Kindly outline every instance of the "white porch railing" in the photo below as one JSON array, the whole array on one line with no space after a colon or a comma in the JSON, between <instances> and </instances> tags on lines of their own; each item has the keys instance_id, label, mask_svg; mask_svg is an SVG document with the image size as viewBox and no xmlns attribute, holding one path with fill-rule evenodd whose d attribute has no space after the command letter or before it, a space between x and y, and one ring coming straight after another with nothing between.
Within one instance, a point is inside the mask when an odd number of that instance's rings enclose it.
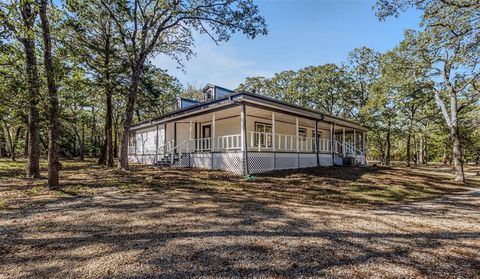
<instances>
[{"instance_id":1,"label":"white porch railing","mask_svg":"<svg viewBox=\"0 0 480 279\"><path fill-rule=\"evenodd\" d=\"M277 134L256 132L247 131L247 149L253 151L276 151L299 152L315 152L315 139L310 137L298 137L294 135ZM243 144L241 134L229 135L212 138L190 139L181 142L175 146L172 140L158 147L156 154L161 157L165 155L179 154L197 152L228 151L241 150ZM317 143L318 145L317 149L319 153L332 153L333 146L333 153L353 156L356 155L363 155L362 151L354 147L353 143L334 141L327 139L319 139ZM129 154L135 154L135 146L129 146Z\"/></svg>"},{"instance_id":2,"label":"white porch railing","mask_svg":"<svg viewBox=\"0 0 480 279\"><path fill-rule=\"evenodd\" d=\"M268 150L302 152L315 152L315 139L311 137L298 137L294 135L276 134L275 133L274 137L272 133L266 133L249 131L247 133L248 145L247 145L250 150L259 150L257 151ZM319 139L317 145L318 143L318 152L331 152L332 148L331 140L325 139Z\"/></svg>"},{"instance_id":3,"label":"white porch railing","mask_svg":"<svg viewBox=\"0 0 480 279\"><path fill-rule=\"evenodd\" d=\"M237 150L241 149L242 145L242 139L240 134L236 135L229 135L217 137L213 139L213 148L216 150Z\"/></svg>"}]
</instances>

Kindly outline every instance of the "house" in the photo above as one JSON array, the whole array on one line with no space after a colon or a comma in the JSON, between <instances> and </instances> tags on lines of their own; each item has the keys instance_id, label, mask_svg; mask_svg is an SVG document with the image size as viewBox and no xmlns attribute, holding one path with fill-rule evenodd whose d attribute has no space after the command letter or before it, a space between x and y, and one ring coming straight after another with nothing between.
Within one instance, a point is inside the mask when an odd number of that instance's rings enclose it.
<instances>
[{"instance_id":1,"label":"house","mask_svg":"<svg viewBox=\"0 0 480 279\"><path fill-rule=\"evenodd\" d=\"M137 163L224 170L240 174L251 174L284 169L291 169L320 166L365 164L365 128L358 124L309 109L267 97L245 92L237 92L209 84L204 89L204 102L184 99L178 99L178 110L148 121L139 123L131 127L129 146L129 161Z\"/></svg>"}]
</instances>

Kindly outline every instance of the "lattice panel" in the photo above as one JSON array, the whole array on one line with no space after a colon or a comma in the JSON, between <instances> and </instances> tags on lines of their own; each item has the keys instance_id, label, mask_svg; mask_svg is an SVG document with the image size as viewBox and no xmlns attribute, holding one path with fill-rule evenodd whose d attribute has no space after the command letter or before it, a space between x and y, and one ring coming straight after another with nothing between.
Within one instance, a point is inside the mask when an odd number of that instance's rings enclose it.
<instances>
[{"instance_id":1,"label":"lattice panel","mask_svg":"<svg viewBox=\"0 0 480 279\"><path fill-rule=\"evenodd\" d=\"M293 169L298 168L298 154L296 153L276 153L276 169Z\"/></svg>"},{"instance_id":2,"label":"lattice panel","mask_svg":"<svg viewBox=\"0 0 480 279\"><path fill-rule=\"evenodd\" d=\"M200 168L211 169L212 167L212 154L210 153L202 153L196 154L194 153L189 156L191 156L190 161L191 167Z\"/></svg>"},{"instance_id":3,"label":"lattice panel","mask_svg":"<svg viewBox=\"0 0 480 279\"><path fill-rule=\"evenodd\" d=\"M343 164L343 158L337 155L335 155L335 165L337 165L342 166Z\"/></svg>"},{"instance_id":4,"label":"lattice panel","mask_svg":"<svg viewBox=\"0 0 480 279\"><path fill-rule=\"evenodd\" d=\"M239 174L243 174L243 153L241 152L226 152L222 153L213 153L213 168L227 171Z\"/></svg>"},{"instance_id":5,"label":"lattice panel","mask_svg":"<svg viewBox=\"0 0 480 279\"><path fill-rule=\"evenodd\" d=\"M182 168L183 167L190 167L190 154L183 154L182 157L173 164L172 167Z\"/></svg>"},{"instance_id":6,"label":"lattice panel","mask_svg":"<svg viewBox=\"0 0 480 279\"><path fill-rule=\"evenodd\" d=\"M299 154L299 166L300 168L315 167L317 166L317 159L316 154Z\"/></svg>"},{"instance_id":7,"label":"lattice panel","mask_svg":"<svg viewBox=\"0 0 480 279\"><path fill-rule=\"evenodd\" d=\"M248 155L248 162L249 172L253 174L258 173L270 171L274 169L274 154L272 153L254 152L249 152Z\"/></svg>"},{"instance_id":8,"label":"lattice panel","mask_svg":"<svg viewBox=\"0 0 480 279\"><path fill-rule=\"evenodd\" d=\"M333 165L333 161L332 154L319 154L319 162L321 166L331 166Z\"/></svg>"}]
</instances>

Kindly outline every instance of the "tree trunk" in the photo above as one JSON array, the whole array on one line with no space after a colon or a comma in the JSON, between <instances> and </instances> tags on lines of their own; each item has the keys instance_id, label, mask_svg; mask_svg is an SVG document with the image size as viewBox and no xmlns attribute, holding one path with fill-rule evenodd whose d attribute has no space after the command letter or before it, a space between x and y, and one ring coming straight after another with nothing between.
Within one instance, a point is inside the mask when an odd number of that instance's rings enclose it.
<instances>
[{"instance_id":1,"label":"tree trunk","mask_svg":"<svg viewBox=\"0 0 480 279\"><path fill-rule=\"evenodd\" d=\"M81 161L84 161L85 153L85 128L83 122L82 125L82 130L81 139L79 138L80 149L79 153L80 152L79 156Z\"/></svg>"},{"instance_id":2,"label":"tree trunk","mask_svg":"<svg viewBox=\"0 0 480 279\"><path fill-rule=\"evenodd\" d=\"M28 142L29 134L27 129L27 132L25 134L25 138L24 153L24 158L28 158Z\"/></svg>"},{"instance_id":3,"label":"tree trunk","mask_svg":"<svg viewBox=\"0 0 480 279\"><path fill-rule=\"evenodd\" d=\"M114 149L113 154L114 152L114 158L118 158L118 134L119 134L118 132L118 128L115 128L114 133Z\"/></svg>"},{"instance_id":4,"label":"tree trunk","mask_svg":"<svg viewBox=\"0 0 480 279\"><path fill-rule=\"evenodd\" d=\"M114 163L114 159L113 138L112 128L113 120L113 114L112 95L111 86L109 86L109 91L107 94L107 111L105 128L106 140L106 148L107 166L112 167L113 167Z\"/></svg>"},{"instance_id":5,"label":"tree trunk","mask_svg":"<svg viewBox=\"0 0 480 279\"><path fill-rule=\"evenodd\" d=\"M143 59L142 62L138 62L138 64L133 67L131 80L131 84L127 102L123 124L122 138L121 139L120 147L119 170L128 170L128 147L130 128L132 121L134 111L134 107L139 85L140 77L143 66Z\"/></svg>"},{"instance_id":6,"label":"tree trunk","mask_svg":"<svg viewBox=\"0 0 480 279\"><path fill-rule=\"evenodd\" d=\"M20 126L16 128L15 136L12 143L12 160L15 161L15 152L18 141L20 136L21 130L21 126Z\"/></svg>"},{"instance_id":7,"label":"tree trunk","mask_svg":"<svg viewBox=\"0 0 480 279\"><path fill-rule=\"evenodd\" d=\"M100 153L97 164L100 165L105 165L106 163L106 139L105 139L103 144L102 144L100 149Z\"/></svg>"},{"instance_id":8,"label":"tree trunk","mask_svg":"<svg viewBox=\"0 0 480 279\"><path fill-rule=\"evenodd\" d=\"M410 155L411 151L411 134L409 130L407 137L406 155L406 159L407 167L410 167L411 165L411 159Z\"/></svg>"},{"instance_id":9,"label":"tree trunk","mask_svg":"<svg viewBox=\"0 0 480 279\"><path fill-rule=\"evenodd\" d=\"M4 135L3 129L0 128L0 158L4 157L3 156L3 133Z\"/></svg>"},{"instance_id":10,"label":"tree trunk","mask_svg":"<svg viewBox=\"0 0 480 279\"><path fill-rule=\"evenodd\" d=\"M428 151L427 147L428 141L425 137L423 145L423 160L424 158L423 164L426 165L428 164Z\"/></svg>"},{"instance_id":11,"label":"tree trunk","mask_svg":"<svg viewBox=\"0 0 480 279\"><path fill-rule=\"evenodd\" d=\"M388 126L386 142L386 155L385 162L387 166L390 166L391 162L391 119L389 119L388 122Z\"/></svg>"},{"instance_id":12,"label":"tree trunk","mask_svg":"<svg viewBox=\"0 0 480 279\"><path fill-rule=\"evenodd\" d=\"M20 1L20 7L23 21L23 25L26 31L27 35L21 39L25 52L25 60L28 90L29 113L28 120L28 129L29 139L28 148L27 175L28 178L40 178L39 157L40 159L39 132L39 115L37 107L38 107L39 91L39 79L37 69L37 63L35 53L35 41L32 34L35 34L33 28L36 16L29 1Z\"/></svg>"},{"instance_id":13,"label":"tree trunk","mask_svg":"<svg viewBox=\"0 0 480 279\"><path fill-rule=\"evenodd\" d=\"M447 152L448 148L448 144L449 143L445 142L443 153L443 156L442 161L443 165L446 165L448 162L448 154Z\"/></svg>"},{"instance_id":14,"label":"tree trunk","mask_svg":"<svg viewBox=\"0 0 480 279\"><path fill-rule=\"evenodd\" d=\"M13 139L12 137L10 128L5 120L3 119L4 126L7 134L8 146L10 150L10 157L13 162L17 161L16 160L15 152L15 148L13 143Z\"/></svg>"},{"instance_id":15,"label":"tree trunk","mask_svg":"<svg viewBox=\"0 0 480 279\"><path fill-rule=\"evenodd\" d=\"M113 167L114 161L113 137L112 133L113 119L113 110L112 97L113 93L111 79L110 66L111 44L111 37L109 32L106 35L105 45L104 49L105 53L104 67L105 71L104 74L104 87L106 98L106 110L105 129L104 127L105 134L105 138L103 150L104 156L101 156L102 163L106 163L108 167ZM109 25L107 30L110 31L110 25ZM112 23L110 22L110 20L108 24Z\"/></svg>"},{"instance_id":16,"label":"tree trunk","mask_svg":"<svg viewBox=\"0 0 480 279\"><path fill-rule=\"evenodd\" d=\"M423 139L421 135L420 138L418 140L418 146L416 146L416 150L418 159L417 160L419 164L423 164Z\"/></svg>"},{"instance_id":17,"label":"tree trunk","mask_svg":"<svg viewBox=\"0 0 480 279\"><path fill-rule=\"evenodd\" d=\"M77 138L75 135L73 142L73 147L72 158L75 158L77 153L76 150L77 152Z\"/></svg>"},{"instance_id":18,"label":"tree trunk","mask_svg":"<svg viewBox=\"0 0 480 279\"><path fill-rule=\"evenodd\" d=\"M48 183L49 187L55 187L59 186L59 174L60 164L58 158L59 123L58 100L57 88L55 82L55 69L53 64L52 51L52 46L49 22L47 15L47 0L40 0L40 14L42 33L44 44L44 66L47 79L48 97L48 118L49 122L48 129Z\"/></svg>"}]
</instances>

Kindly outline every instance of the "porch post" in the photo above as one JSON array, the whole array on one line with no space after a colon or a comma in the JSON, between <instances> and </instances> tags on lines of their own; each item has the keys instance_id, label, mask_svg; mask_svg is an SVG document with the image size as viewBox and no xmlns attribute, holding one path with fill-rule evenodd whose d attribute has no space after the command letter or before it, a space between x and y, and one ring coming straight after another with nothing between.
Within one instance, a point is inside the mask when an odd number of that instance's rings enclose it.
<instances>
[{"instance_id":1,"label":"porch post","mask_svg":"<svg viewBox=\"0 0 480 279\"><path fill-rule=\"evenodd\" d=\"M154 164L156 164L158 160L158 148L159 142L158 144L159 138L158 139L159 133L159 128L157 124L156 129L156 137L155 148L156 146L155 151L155 155Z\"/></svg>"},{"instance_id":2,"label":"porch post","mask_svg":"<svg viewBox=\"0 0 480 279\"><path fill-rule=\"evenodd\" d=\"M276 147L276 125L275 112L272 112L272 150L275 151Z\"/></svg>"},{"instance_id":3,"label":"porch post","mask_svg":"<svg viewBox=\"0 0 480 279\"><path fill-rule=\"evenodd\" d=\"M346 152L345 147L345 128L342 128L342 155L345 156L345 150Z\"/></svg>"},{"instance_id":4,"label":"porch post","mask_svg":"<svg viewBox=\"0 0 480 279\"><path fill-rule=\"evenodd\" d=\"M164 126L164 141L163 145L162 156L164 157L166 156L167 140L167 123L165 123Z\"/></svg>"},{"instance_id":5,"label":"porch post","mask_svg":"<svg viewBox=\"0 0 480 279\"><path fill-rule=\"evenodd\" d=\"M299 150L299 133L298 128L299 130L299 124L298 117L296 117L296 128L295 126L296 132L295 130L296 136L296 151L298 154Z\"/></svg>"},{"instance_id":6,"label":"porch post","mask_svg":"<svg viewBox=\"0 0 480 279\"><path fill-rule=\"evenodd\" d=\"M211 140L211 148L213 152L216 147L215 140L216 135L215 130L216 132L215 125L216 114L214 111L212 114L212 123Z\"/></svg>"},{"instance_id":7,"label":"porch post","mask_svg":"<svg viewBox=\"0 0 480 279\"><path fill-rule=\"evenodd\" d=\"M190 117L189 126L189 141L187 145L187 152L190 153L190 147L192 139L192 120Z\"/></svg>"},{"instance_id":8,"label":"porch post","mask_svg":"<svg viewBox=\"0 0 480 279\"><path fill-rule=\"evenodd\" d=\"M174 133L173 138L173 147L176 147L177 143L177 124L178 123L174 122L174 126L173 129L174 127L173 135ZM175 148L174 153L176 150Z\"/></svg>"},{"instance_id":9,"label":"porch post","mask_svg":"<svg viewBox=\"0 0 480 279\"><path fill-rule=\"evenodd\" d=\"M248 156L246 130L246 109L245 104L242 104L241 111L241 141L242 139L241 149L243 153L243 163L244 161L243 167L243 171L245 175L249 175L248 160Z\"/></svg>"},{"instance_id":10,"label":"porch post","mask_svg":"<svg viewBox=\"0 0 480 279\"><path fill-rule=\"evenodd\" d=\"M315 151L317 162L317 168L319 165L319 157L318 150L319 152L318 146L319 142L318 137L318 120L315 120L315 130L314 137Z\"/></svg>"},{"instance_id":11,"label":"porch post","mask_svg":"<svg viewBox=\"0 0 480 279\"><path fill-rule=\"evenodd\" d=\"M335 165L335 150L336 146L335 137L335 124L334 122L330 124L330 142L332 158L332 165Z\"/></svg>"},{"instance_id":12,"label":"porch post","mask_svg":"<svg viewBox=\"0 0 480 279\"><path fill-rule=\"evenodd\" d=\"M353 130L353 147L355 150L356 146L356 132L357 131Z\"/></svg>"},{"instance_id":13,"label":"porch post","mask_svg":"<svg viewBox=\"0 0 480 279\"><path fill-rule=\"evenodd\" d=\"M276 147L276 125L275 112L272 111L272 142L273 160L273 169L276 170L276 151L275 153Z\"/></svg>"},{"instance_id":14,"label":"porch post","mask_svg":"<svg viewBox=\"0 0 480 279\"><path fill-rule=\"evenodd\" d=\"M364 157L365 155L365 140L366 142L365 138L366 137L365 135L365 131L362 131L362 152ZM365 159L366 161L366 156Z\"/></svg>"}]
</instances>

